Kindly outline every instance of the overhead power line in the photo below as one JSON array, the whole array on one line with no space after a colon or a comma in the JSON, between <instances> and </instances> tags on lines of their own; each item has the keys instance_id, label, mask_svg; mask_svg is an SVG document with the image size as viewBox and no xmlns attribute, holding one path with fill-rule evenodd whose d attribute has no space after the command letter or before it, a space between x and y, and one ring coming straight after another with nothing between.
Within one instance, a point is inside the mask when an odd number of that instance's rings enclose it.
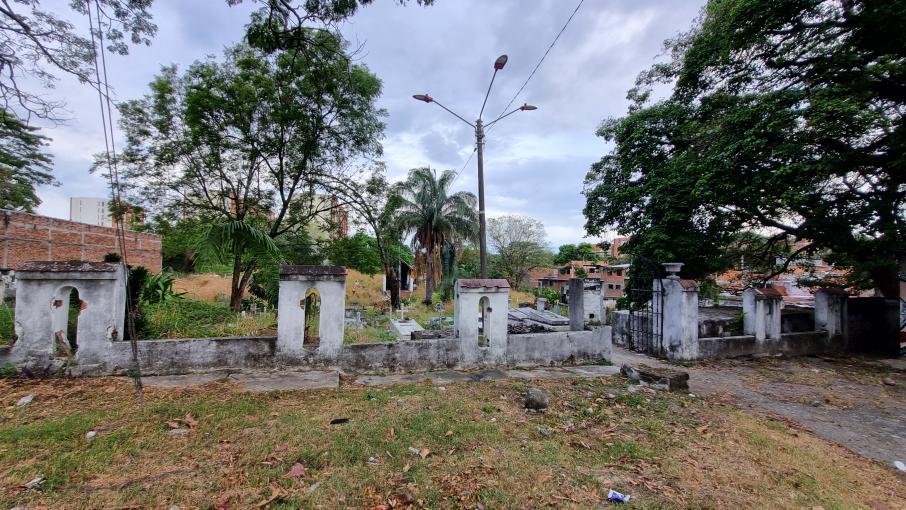
<instances>
[{"instance_id":1,"label":"overhead power line","mask_svg":"<svg viewBox=\"0 0 906 510\"><path fill-rule=\"evenodd\" d=\"M580 0L571 14L535 66L529 75L501 112L498 118L506 113L534 76L548 55L573 19L584 2L584 0ZM487 130L490 131L495 126L492 126Z\"/></svg>"}]
</instances>

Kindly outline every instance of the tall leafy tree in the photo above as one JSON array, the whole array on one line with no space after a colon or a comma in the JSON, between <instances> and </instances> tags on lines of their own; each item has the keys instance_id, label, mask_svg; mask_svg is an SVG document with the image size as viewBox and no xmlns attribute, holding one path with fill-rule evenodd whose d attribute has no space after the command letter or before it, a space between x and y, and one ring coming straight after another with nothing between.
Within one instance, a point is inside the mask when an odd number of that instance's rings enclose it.
<instances>
[{"instance_id":1,"label":"tall leafy tree","mask_svg":"<svg viewBox=\"0 0 906 510\"><path fill-rule=\"evenodd\" d=\"M595 252L595 248L592 244L583 242L576 244L566 244L559 246L557 254L554 255L553 262L560 265L567 264L572 261L582 260L593 261L597 261L599 257Z\"/></svg>"},{"instance_id":2,"label":"tall leafy tree","mask_svg":"<svg viewBox=\"0 0 906 510\"><path fill-rule=\"evenodd\" d=\"M57 185L51 173L50 156L43 150L48 140L39 134L36 128L28 126L5 110L0 109L0 208L34 212L34 208L41 203L34 188L39 185Z\"/></svg>"},{"instance_id":3,"label":"tall leafy tree","mask_svg":"<svg viewBox=\"0 0 906 510\"><path fill-rule=\"evenodd\" d=\"M696 278L731 264L723 248L745 230L768 233L752 253L773 254L775 246L791 239L812 241L791 254L789 261L811 250L830 250L835 260L856 267L855 275L866 276L887 295L896 295L896 262L906 254L906 133L904 126L906 98L906 3L901 1L819 0L711 0L690 32L666 43L672 58L641 74L636 88L630 91L631 107L627 116L604 122L598 135L615 142L615 149L592 167L586 182L586 229L593 234L614 226L634 236L625 249L657 260L676 259L689 263L683 273ZM672 95L654 102L650 91L659 83L674 84Z\"/></svg>"},{"instance_id":4,"label":"tall leafy tree","mask_svg":"<svg viewBox=\"0 0 906 510\"><path fill-rule=\"evenodd\" d=\"M387 182L384 165L377 165L368 173L362 174L358 180L338 179L331 184L337 197L341 197L354 214L354 219L372 232L386 279L392 308L400 308L400 263L413 264L413 254L402 244L403 228L397 216L397 211L403 201L401 193L404 184L395 185Z\"/></svg>"},{"instance_id":5,"label":"tall leafy tree","mask_svg":"<svg viewBox=\"0 0 906 510\"><path fill-rule=\"evenodd\" d=\"M319 44L307 51L291 50L266 53L241 44L227 50L223 61L211 59L193 64L181 75L174 66L164 68L145 97L121 104L121 126L129 142L121 155L121 171L133 201L146 204L150 209L172 208L186 215L197 215L218 224L248 223L247 227L258 229L274 240L297 231L320 215L342 203L324 198L331 190L326 183L344 178L342 169L350 159L379 155L384 113L373 104L381 91L381 81L362 65L354 64L345 53L345 42L333 33L319 31L311 35ZM234 253L231 304L237 311L256 266L255 258ZM228 228L223 233L246 232L248 228Z\"/></svg>"},{"instance_id":6,"label":"tall leafy tree","mask_svg":"<svg viewBox=\"0 0 906 510\"><path fill-rule=\"evenodd\" d=\"M522 287L526 282L531 270L541 266L550 259L546 247L546 234L543 223L533 218L519 215L506 215L489 219L487 232L489 244L496 251L495 264L496 268L509 282L515 288Z\"/></svg>"},{"instance_id":7,"label":"tall leafy tree","mask_svg":"<svg viewBox=\"0 0 906 510\"><path fill-rule=\"evenodd\" d=\"M454 242L456 237L470 241L476 237L478 220L475 195L465 192L450 193L450 187L455 177L455 172L446 169L439 176L436 171L429 168L417 168L410 171L401 191L402 201L397 211L399 224L405 233L414 235L412 240L416 256L416 264L420 264L424 269L425 281L425 304L431 304L438 274L440 257L445 244Z\"/></svg>"}]
</instances>

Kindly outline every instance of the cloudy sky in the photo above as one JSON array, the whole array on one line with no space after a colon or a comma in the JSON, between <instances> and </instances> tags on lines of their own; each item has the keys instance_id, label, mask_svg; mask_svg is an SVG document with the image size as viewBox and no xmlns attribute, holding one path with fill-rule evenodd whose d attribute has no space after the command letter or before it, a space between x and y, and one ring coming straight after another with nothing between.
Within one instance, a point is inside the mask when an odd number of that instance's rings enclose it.
<instances>
[{"instance_id":1,"label":"cloudy sky","mask_svg":"<svg viewBox=\"0 0 906 510\"><path fill-rule=\"evenodd\" d=\"M489 217L512 213L535 217L545 224L551 247L584 239L582 182L588 167L609 149L593 132L603 119L626 112L625 94L639 72L650 66L660 54L663 40L689 28L704 0L587 0L515 103L529 102L540 108L533 112L520 112L500 122L488 133L485 152L486 197ZM436 0L434 7L400 6L393 0L376 0L375 4L362 9L341 28L353 47L363 47L358 58L384 81L380 106L388 111L384 159L393 179L401 179L410 168L424 166L461 171L454 188L477 192L475 157L464 167L474 148L473 130L436 106L412 100L413 93L428 93L469 120L476 118L498 55L507 54L510 59L495 81L484 117L495 118L525 80L577 4L579 0ZM174 63L183 67L208 55L219 55L223 48L241 39L252 4L228 7L224 0L156 0L152 9L159 31L150 47L133 47L129 56L108 59L109 78L118 100L141 96L161 66ZM39 213L67 219L69 196L106 196L108 190L102 178L88 174L92 154L104 149L98 101L95 91L65 77L52 92L67 101L71 121L46 129L60 187L41 189ZM68 13L68 0L46 0L41 3L50 11ZM72 20L87 29L84 20Z\"/></svg>"}]
</instances>

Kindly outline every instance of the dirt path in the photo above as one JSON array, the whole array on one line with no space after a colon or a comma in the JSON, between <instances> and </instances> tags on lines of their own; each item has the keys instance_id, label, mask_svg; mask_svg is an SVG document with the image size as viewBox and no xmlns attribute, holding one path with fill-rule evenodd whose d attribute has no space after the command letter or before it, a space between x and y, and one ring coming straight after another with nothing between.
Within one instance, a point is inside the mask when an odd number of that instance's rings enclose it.
<instances>
[{"instance_id":1,"label":"dirt path","mask_svg":"<svg viewBox=\"0 0 906 510\"><path fill-rule=\"evenodd\" d=\"M722 396L736 405L789 420L825 439L842 445L859 454L891 466L896 459L906 462L906 373L875 361L848 357L799 357L795 358L766 358L742 360L724 360L700 363L686 368L690 373L690 390L696 393ZM640 354L614 347L613 364L641 363L664 366L662 362Z\"/></svg>"}]
</instances>

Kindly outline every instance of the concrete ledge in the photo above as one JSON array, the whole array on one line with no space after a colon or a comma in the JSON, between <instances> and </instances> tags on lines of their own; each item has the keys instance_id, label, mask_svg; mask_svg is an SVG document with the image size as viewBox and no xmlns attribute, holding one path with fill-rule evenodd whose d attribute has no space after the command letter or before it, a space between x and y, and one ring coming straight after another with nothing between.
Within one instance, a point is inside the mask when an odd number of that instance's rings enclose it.
<instances>
[{"instance_id":1,"label":"concrete ledge","mask_svg":"<svg viewBox=\"0 0 906 510\"><path fill-rule=\"evenodd\" d=\"M576 331L515 335L508 336L506 351L506 361L509 366L557 365L567 363L579 363L592 361L611 360L611 327L603 327L588 331Z\"/></svg>"},{"instance_id":2,"label":"concrete ledge","mask_svg":"<svg viewBox=\"0 0 906 510\"><path fill-rule=\"evenodd\" d=\"M184 373L201 369L268 367L274 366L276 347L276 337L230 337L179 339L143 340L137 342L140 362L143 373L154 374L165 374ZM132 355L130 342L112 342L109 353L107 371L111 373L123 372L131 366Z\"/></svg>"},{"instance_id":3,"label":"concrete ledge","mask_svg":"<svg viewBox=\"0 0 906 510\"><path fill-rule=\"evenodd\" d=\"M443 338L445 339L427 340L403 341L384 343L354 344L344 346L340 358L340 365L345 369L363 372L391 372L432 370L444 368L453 368L459 366L460 360L460 340L456 338Z\"/></svg>"},{"instance_id":4,"label":"concrete ledge","mask_svg":"<svg viewBox=\"0 0 906 510\"><path fill-rule=\"evenodd\" d=\"M699 338L699 359L722 358L760 354L772 354L803 355L841 351L843 347L842 339L838 337L830 338L826 331L810 331L806 332L784 333L780 339L766 339L758 342L754 336L748 335L743 336Z\"/></svg>"}]
</instances>

